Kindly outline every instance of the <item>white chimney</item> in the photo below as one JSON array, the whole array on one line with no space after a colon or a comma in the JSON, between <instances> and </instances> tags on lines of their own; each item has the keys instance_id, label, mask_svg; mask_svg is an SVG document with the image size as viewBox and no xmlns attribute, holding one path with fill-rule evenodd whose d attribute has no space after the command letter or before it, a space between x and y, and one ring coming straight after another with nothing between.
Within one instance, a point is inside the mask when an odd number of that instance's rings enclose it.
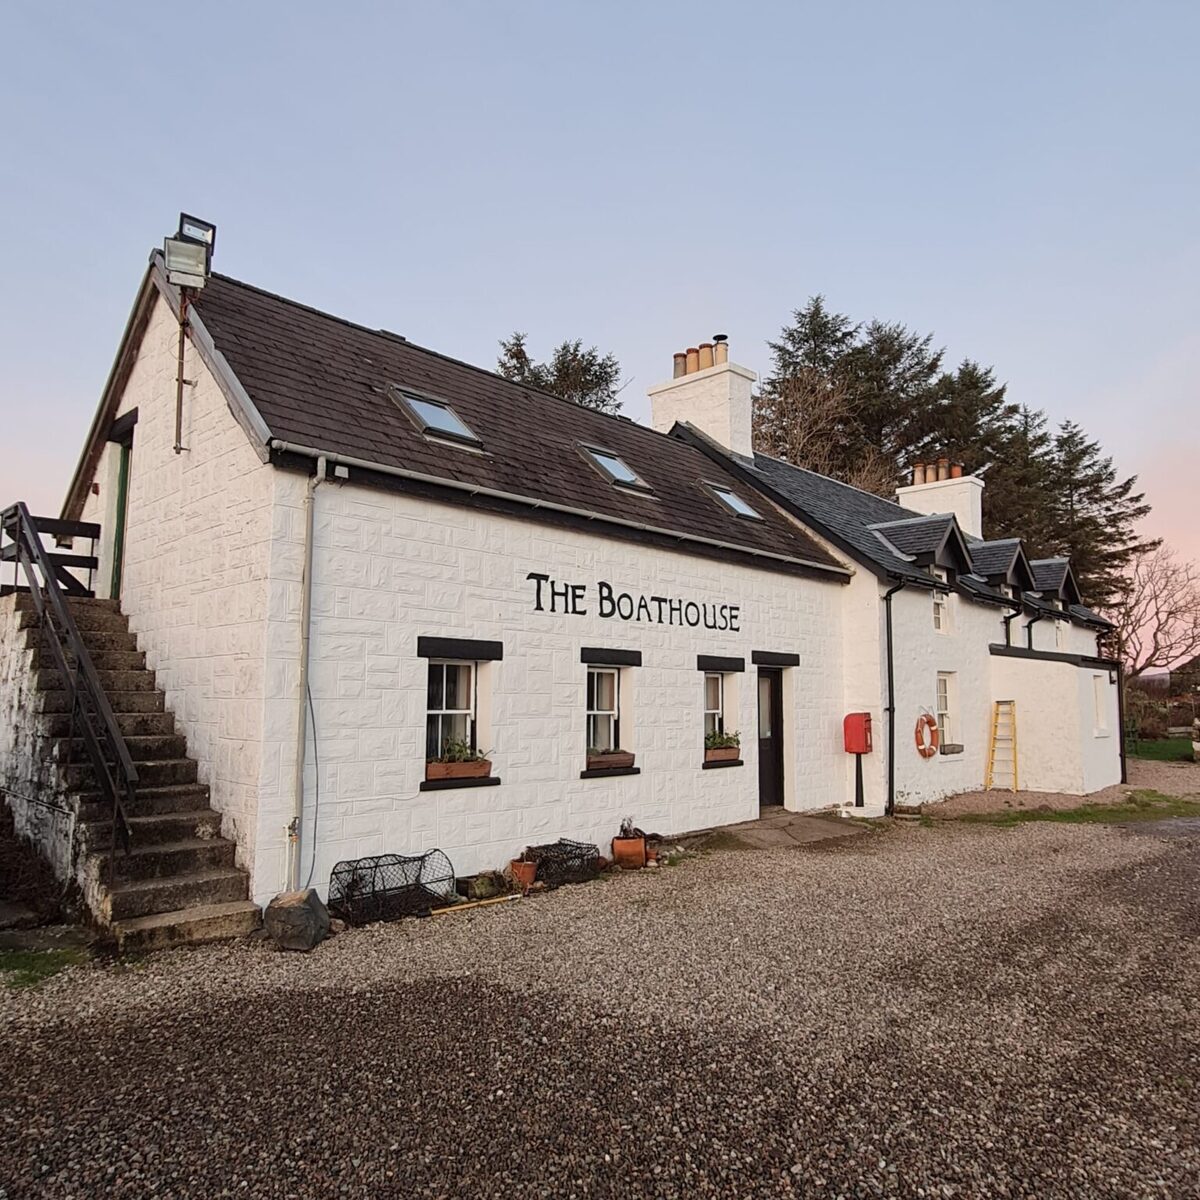
<instances>
[{"instance_id":1,"label":"white chimney","mask_svg":"<svg viewBox=\"0 0 1200 1200\"><path fill-rule=\"evenodd\" d=\"M914 484L897 489L897 503L915 513L927 515L953 512L964 534L982 539L982 493L985 482L977 476L963 474L962 464L950 464L948 459L938 459L936 465L914 464Z\"/></svg>"},{"instance_id":2,"label":"white chimney","mask_svg":"<svg viewBox=\"0 0 1200 1200\"><path fill-rule=\"evenodd\" d=\"M752 455L752 388L757 379L756 372L728 361L728 344L724 335L717 335L711 340L674 357L676 376L667 382L651 387L648 391L652 406L652 423L655 430L666 434L676 422L690 423L736 455ZM683 360L683 373L679 373L681 356Z\"/></svg>"}]
</instances>

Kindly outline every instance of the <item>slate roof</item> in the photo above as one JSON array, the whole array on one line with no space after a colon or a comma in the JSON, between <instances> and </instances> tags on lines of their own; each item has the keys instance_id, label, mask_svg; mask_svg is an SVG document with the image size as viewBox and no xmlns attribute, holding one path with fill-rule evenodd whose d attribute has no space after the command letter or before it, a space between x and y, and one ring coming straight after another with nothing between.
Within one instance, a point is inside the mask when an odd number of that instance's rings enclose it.
<instances>
[{"instance_id":1,"label":"slate roof","mask_svg":"<svg viewBox=\"0 0 1200 1200\"><path fill-rule=\"evenodd\" d=\"M1063 556L1049 559L1031 560L1030 565L1033 572L1036 589L1045 592L1051 592L1057 595L1062 588L1069 566L1069 560Z\"/></svg>"},{"instance_id":2,"label":"slate roof","mask_svg":"<svg viewBox=\"0 0 1200 1200\"><path fill-rule=\"evenodd\" d=\"M1021 546L1020 540L1016 538L1008 538L989 541L970 541L969 550L976 574L986 578L996 575L1005 574L1011 569Z\"/></svg>"},{"instance_id":3,"label":"slate roof","mask_svg":"<svg viewBox=\"0 0 1200 1200\"><path fill-rule=\"evenodd\" d=\"M910 559L876 535L871 526L912 519L915 514L899 505L840 482L757 452L753 457L731 456L732 460L740 465L768 491L774 491L802 511L818 531L888 574L933 587L937 582L932 575L916 566Z\"/></svg>"},{"instance_id":4,"label":"slate roof","mask_svg":"<svg viewBox=\"0 0 1200 1200\"><path fill-rule=\"evenodd\" d=\"M1087 607L1080 604L1073 604L1069 606L1070 614L1086 624L1093 625L1099 628L1110 630L1114 628L1113 624L1105 618Z\"/></svg>"},{"instance_id":5,"label":"slate roof","mask_svg":"<svg viewBox=\"0 0 1200 1200\"><path fill-rule=\"evenodd\" d=\"M705 480L728 486L748 499L751 489L695 447L628 420L598 413L416 345L396 335L363 327L220 275L214 275L194 302L202 321L265 422L272 438L389 466L610 517L845 571L840 563L777 508L754 497L761 521L731 515L702 484ZM482 441L483 454L428 439L387 393L389 385L413 389L446 401ZM580 442L614 451L654 489L651 495L616 487L580 453ZM529 514L552 520L549 510L529 509ZM616 536L632 536L611 525L602 528ZM754 560L770 568L770 558Z\"/></svg>"},{"instance_id":6,"label":"slate roof","mask_svg":"<svg viewBox=\"0 0 1200 1200\"><path fill-rule=\"evenodd\" d=\"M937 514L928 516L916 516L874 525L870 527L884 537L891 545L906 555L936 554L951 533L955 521L951 514Z\"/></svg>"}]
</instances>

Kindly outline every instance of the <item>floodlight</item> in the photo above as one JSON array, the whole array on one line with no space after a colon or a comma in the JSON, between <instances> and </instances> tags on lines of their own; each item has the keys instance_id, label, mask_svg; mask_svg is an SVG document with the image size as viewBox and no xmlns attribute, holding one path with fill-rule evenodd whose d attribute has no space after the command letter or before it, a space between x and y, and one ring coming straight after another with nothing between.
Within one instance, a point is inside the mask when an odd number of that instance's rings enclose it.
<instances>
[{"instance_id":1,"label":"floodlight","mask_svg":"<svg viewBox=\"0 0 1200 1200\"><path fill-rule=\"evenodd\" d=\"M182 212L181 211L177 236L185 240L202 244L207 247L210 258L215 246L215 239L216 225Z\"/></svg>"},{"instance_id":2,"label":"floodlight","mask_svg":"<svg viewBox=\"0 0 1200 1200\"><path fill-rule=\"evenodd\" d=\"M167 276L170 283L180 287L203 288L206 282L208 271L208 248L205 244L180 237L164 239L164 257Z\"/></svg>"}]
</instances>

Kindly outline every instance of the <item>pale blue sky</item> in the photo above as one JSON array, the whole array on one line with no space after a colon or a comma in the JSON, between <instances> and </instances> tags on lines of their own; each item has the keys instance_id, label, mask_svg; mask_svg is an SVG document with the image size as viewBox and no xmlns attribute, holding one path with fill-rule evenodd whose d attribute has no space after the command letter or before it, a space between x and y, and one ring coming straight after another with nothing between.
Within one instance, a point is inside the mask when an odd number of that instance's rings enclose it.
<instances>
[{"instance_id":1,"label":"pale blue sky","mask_svg":"<svg viewBox=\"0 0 1200 1200\"><path fill-rule=\"evenodd\" d=\"M853 316L894 318L935 334L951 356L992 362L1016 399L1083 422L1145 485L1158 510L1152 527L1200 557L1195 521L1200 315L1199 7L1194 3L622 4L528 3L390 4L61 4L0 1L0 227L5 231L0 292L0 372L8 500L19 497L56 512L150 249L172 230L181 207L218 223L217 270L490 367L498 338L521 327L538 354L575 335L617 352L628 374L627 413L646 418L645 387L670 375L671 352L718 330L729 332L734 358L762 371L766 340L813 291Z\"/></svg>"}]
</instances>

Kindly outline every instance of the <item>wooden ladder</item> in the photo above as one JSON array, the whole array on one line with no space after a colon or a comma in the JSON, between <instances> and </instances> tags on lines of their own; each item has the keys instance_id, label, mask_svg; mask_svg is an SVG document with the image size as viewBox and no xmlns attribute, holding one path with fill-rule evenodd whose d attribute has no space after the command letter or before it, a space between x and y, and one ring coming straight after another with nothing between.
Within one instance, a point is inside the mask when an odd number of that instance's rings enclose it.
<instances>
[{"instance_id":1,"label":"wooden ladder","mask_svg":"<svg viewBox=\"0 0 1200 1200\"><path fill-rule=\"evenodd\" d=\"M989 790L997 786L1006 786L1006 783L996 784L997 774L1006 778L1009 789L1015 793L1018 789L1018 759L1016 705L1014 700L994 701L993 707L988 758L985 781L985 789Z\"/></svg>"}]
</instances>

